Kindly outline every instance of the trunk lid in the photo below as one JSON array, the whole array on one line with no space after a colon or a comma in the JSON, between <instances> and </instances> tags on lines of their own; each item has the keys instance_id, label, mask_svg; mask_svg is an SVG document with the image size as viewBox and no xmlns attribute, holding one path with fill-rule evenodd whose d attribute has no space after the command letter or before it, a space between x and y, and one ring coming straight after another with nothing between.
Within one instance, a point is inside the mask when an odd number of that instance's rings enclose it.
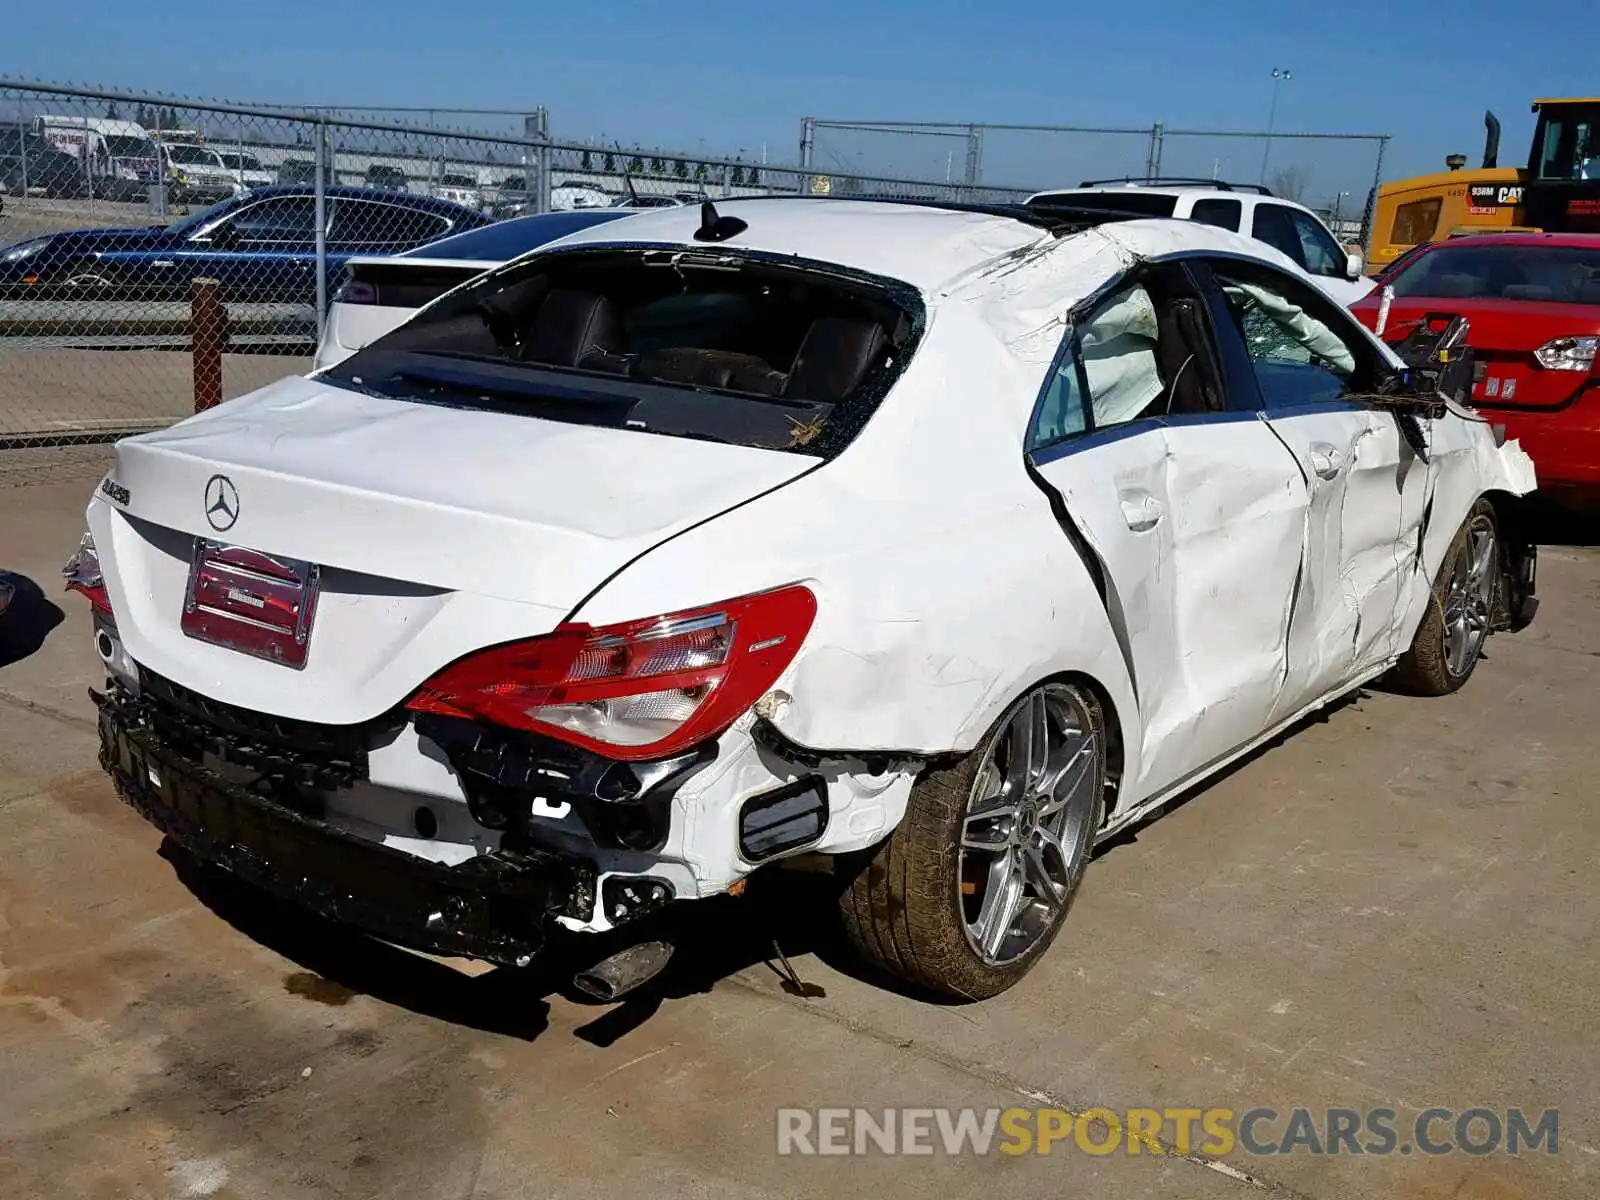
<instances>
[{"instance_id":1,"label":"trunk lid","mask_svg":"<svg viewBox=\"0 0 1600 1200\"><path fill-rule=\"evenodd\" d=\"M386 712L446 663L485 646L546 633L612 573L673 534L805 473L817 460L802 455L373 397L296 376L167 430L120 442L112 478L89 512L123 642L141 666L207 696L263 713L333 724L363 722ZM293 660L288 617L274 623L275 607L292 614L303 601L312 615L304 661ZM316 572L307 586L289 578L295 561ZM247 548L233 556L215 545Z\"/></svg>"},{"instance_id":2,"label":"trunk lid","mask_svg":"<svg viewBox=\"0 0 1600 1200\"><path fill-rule=\"evenodd\" d=\"M817 460L799 455L501 413L464 410L371 396L296 376L167 430L128 439L118 446L117 480L133 494L130 512L164 527L314 563L446 589L569 609L630 559L675 533L801 474ZM207 515L207 484L216 475L225 475L238 497L237 512L225 530Z\"/></svg>"}]
</instances>

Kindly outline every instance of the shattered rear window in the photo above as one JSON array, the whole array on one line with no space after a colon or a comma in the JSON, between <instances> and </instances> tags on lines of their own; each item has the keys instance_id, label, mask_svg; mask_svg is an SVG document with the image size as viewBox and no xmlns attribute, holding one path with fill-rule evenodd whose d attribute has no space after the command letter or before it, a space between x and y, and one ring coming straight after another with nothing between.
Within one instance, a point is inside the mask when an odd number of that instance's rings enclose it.
<instances>
[{"instance_id":1,"label":"shattered rear window","mask_svg":"<svg viewBox=\"0 0 1600 1200\"><path fill-rule=\"evenodd\" d=\"M547 253L492 273L443 299L320 378L370 393L454 407L523 412L531 416L832 457L857 435L912 355L923 325L922 300L908 285L829 265L725 249L610 247Z\"/></svg>"}]
</instances>

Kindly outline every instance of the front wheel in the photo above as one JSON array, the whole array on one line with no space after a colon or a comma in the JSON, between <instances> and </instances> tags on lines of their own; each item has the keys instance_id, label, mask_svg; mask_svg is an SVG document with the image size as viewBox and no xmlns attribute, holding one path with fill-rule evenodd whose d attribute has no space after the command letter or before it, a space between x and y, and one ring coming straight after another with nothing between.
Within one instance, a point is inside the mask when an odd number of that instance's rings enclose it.
<instances>
[{"instance_id":1,"label":"front wheel","mask_svg":"<svg viewBox=\"0 0 1600 1200\"><path fill-rule=\"evenodd\" d=\"M1394 668L1394 680L1402 689L1420 696L1443 696L1461 688L1476 668L1501 604L1503 557L1493 505L1480 498L1451 545L1434 586L1426 614L1411 645Z\"/></svg>"},{"instance_id":2,"label":"front wheel","mask_svg":"<svg viewBox=\"0 0 1600 1200\"><path fill-rule=\"evenodd\" d=\"M1079 685L1057 682L1035 687L1007 710L976 749L951 766L928 769L913 787L905 818L844 889L839 902L847 935L865 959L904 980L953 997L980 1000L1000 993L1022 979L1056 936L1079 886L1102 819L1106 772L1104 720L1095 697Z\"/></svg>"}]
</instances>

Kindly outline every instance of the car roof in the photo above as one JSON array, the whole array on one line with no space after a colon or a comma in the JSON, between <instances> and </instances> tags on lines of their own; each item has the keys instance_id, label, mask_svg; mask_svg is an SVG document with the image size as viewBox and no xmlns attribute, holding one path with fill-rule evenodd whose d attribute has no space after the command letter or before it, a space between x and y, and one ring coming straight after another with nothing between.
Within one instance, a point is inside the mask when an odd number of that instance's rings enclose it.
<instances>
[{"instance_id":1,"label":"car roof","mask_svg":"<svg viewBox=\"0 0 1600 1200\"><path fill-rule=\"evenodd\" d=\"M1028 203L1056 196L1090 193L1101 194L1115 194L1131 192L1175 197L1192 196L1203 196L1210 198L1250 199L1281 204L1308 211L1305 205L1274 193L1269 189L1251 185L1234 185L1221 182L1210 184L1203 182L1176 184L1149 184L1133 180L1114 182L1096 182L1074 187L1052 188L1036 193L1028 198Z\"/></svg>"},{"instance_id":2,"label":"car roof","mask_svg":"<svg viewBox=\"0 0 1600 1200\"><path fill-rule=\"evenodd\" d=\"M842 266L901 281L927 291L1000 255L1034 244L1047 234L1020 209L1013 212L980 206L943 206L821 197L738 198L714 203L719 215L747 221L747 227L723 244L734 250L803 258ZM586 229L563 240L563 249L591 244L656 245L708 250L714 244L695 239L703 221L701 205L643 209L624 224ZM1115 214L1099 214L1095 219L1115 220Z\"/></svg>"},{"instance_id":3,"label":"car roof","mask_svg":"<svg viewBox=\"0 0 1600 1200\"><path fill-rule=\"evenodd\" d=\"M531 250L580 230L633 215L632 209L585 209L531 215L513 218L451 235L394 256L385 257L369 256L354 262L405 261L455 265L477 263L487 266L507 262Z\"/></svg>"},{"instance_id":4,"label":"car roof","mask_svg":"<svg viewBox=\"0 0 1600 1200\"><path fill-rule=\"evenodd\" d=\"M404 192L379 191L369 188L335 185L324 187L324 197L334 199L358 199L390 204L399 204L459 219L465 214L486 223L485 218L474 209L440 198ZM315 183L299 184L281 184L252 189L247 198L252 201L284 195L316 195Z\"/></svg>"},{"instance_id":5,"label":"car roof","mask_svg":"<svg viewBox=\"0 0 1600 1200\"><path fill-rule=\"evenodd\" d=\"M825 197L772 197L714 202L717 214L749 223L746 228L721 244L695 238L703 223L701 206L644 210L621 225L586 229L562 239L561 252L592 246L661 246L703 251L720 244L733 250L807 259L898 280L934 296L952 292L1000 260L1018 260L1030 249L1046 250L1069 235L1095 229L1117 246L1117 257L1154 258L1188 251L1249 257L1301 276L1305 273L1288 258L1263 242L1205 224L1172 218L1134 219L1118 213L1005 205L947 205L936 202L859 200ZM1062 292L1063 304L1074 298Z\"/></svg>"}]
</instances>

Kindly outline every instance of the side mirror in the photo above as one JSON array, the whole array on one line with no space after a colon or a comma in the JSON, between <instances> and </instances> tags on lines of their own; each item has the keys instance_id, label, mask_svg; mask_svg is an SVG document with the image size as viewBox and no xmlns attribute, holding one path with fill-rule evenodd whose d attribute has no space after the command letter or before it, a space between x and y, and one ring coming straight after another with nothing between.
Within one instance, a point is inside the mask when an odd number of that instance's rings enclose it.
<instances>
[{"instance_id":1,"label":"side mirror","mask_svg":"<svg viewBox=\"0 0 1600 1200\"><path fill-rule=\"evenodd\" d=\"M1363 254L1358 251L1348 251L1346 265L1346 277L1352 281L1359 281L1363 276L1365 263Z\"/></svg>"}]
</instances>

